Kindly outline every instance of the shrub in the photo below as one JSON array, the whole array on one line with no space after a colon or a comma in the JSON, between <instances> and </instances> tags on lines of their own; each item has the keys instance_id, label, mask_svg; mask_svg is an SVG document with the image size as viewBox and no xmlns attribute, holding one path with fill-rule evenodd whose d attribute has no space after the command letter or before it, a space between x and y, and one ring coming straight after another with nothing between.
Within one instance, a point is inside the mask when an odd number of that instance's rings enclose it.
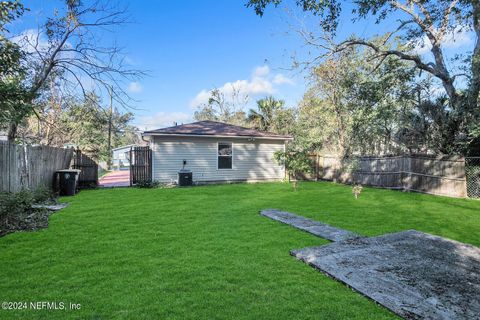
<instances>
[{"instance_id":1,"label":"shrub","mask_svg":"<svg viewBox=\"0 0 480 320\"><path fill-rule=\"evenodd\" d=\"M30 207L35 202L34 197L32 192L28 190L23 190L16 193L10 193L4 192L0 193L0 213L5 214L11 212L21 211L25 209Z\"/></svg>"},{"instance_id":2,"label":"shrub","mask_svg":"<svg viewBox=\"0 0 480 320\"><path fill-rule=\"evenodd\" d=\"M0 236L19 230L35 230L46 227L48 224L48 217L50 213L47 209L41 208L32 208L32 205L37 204L51 203L56 201L50 188L40 187L34 191L24 190L14 193L0 192Z\"/></svg>"},{"instance_id":3,"label":"shrub","mask_svg":"<svg viewBox=\"0 0 480 320\"><path fill-rule=\"evenodd\" d=\"M355 198L355 200L356 198L357 200L360 195L363 189L362 185L358 184L359 185L354 185L352 189L352 193L354 194Z\"/></svg>"},{"instance_id":4,"label":"shrub","mask_svg":"<svg viewBox=\"0 0 480 320\"><path fill-rule=\"evenodd\" d=\"M33 201L36 203L41 203L54 202L54 196L53 191L49 188L42 186L43 187L38 187L33 193Z\"/></svg>"},{"instance_id":5,"label":"shrub","mask_svg":"<svg viewBox=\"0 0 480 320\"><path fill-rule=\"evenodd\" d=\"M304 173L308 173L312 171L312 162L306 150L301 151L289 150L285 152L281 151L275 152L274 157L277 163L284 166L288 173L293 175L294 178L293 183L293 188L296 192L297 188L297 181L298 175Z\"/></svg>"},{"instance_id":6,"label":"shrub","mask_svg":"<svg viewBox=\"0 0 480 320\"><path fill-rule=\"evenodd\" d=\"M141 188L156 188L160 186L160 182L155 180L142 180L144 181L139 181L136 183L136 187Z\"/></svg>"},{"instance_id":7,"label":"shrub","mask_svg":"<svg viewBox=\"0 0 480 320\"><path fill-rule=\"evenodd\" d=\"M17 223L15 222L22 219L31 211L31 207L34 202L33 192L27 190L23 190L16 193L0 193L0 236L3 232L2 231L6 229L11 225Z\"/></svg>"}]
</instances>

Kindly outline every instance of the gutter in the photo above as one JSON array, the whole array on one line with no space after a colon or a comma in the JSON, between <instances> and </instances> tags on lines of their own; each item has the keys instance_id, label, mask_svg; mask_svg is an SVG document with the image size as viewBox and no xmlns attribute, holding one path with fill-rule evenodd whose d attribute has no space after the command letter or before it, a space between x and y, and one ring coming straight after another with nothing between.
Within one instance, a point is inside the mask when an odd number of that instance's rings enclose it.
<instances>
[{"instance_id":1,"label":"gutter","mask_svg":"<svg viewBox=\"0 0 480 320\"><path fill-rule=\"evenodd\" d=\"M274 140L289 141L293 140L293 137L276 137L254 136L239 136L217 135L212 135L190 134L169 134L150 132L145 132L141 135L143 136L148 136L179 137L201 137L206 138L204 137L219 138L224 138L245 139L255 139Z\"/></svg>"}]
</instances>

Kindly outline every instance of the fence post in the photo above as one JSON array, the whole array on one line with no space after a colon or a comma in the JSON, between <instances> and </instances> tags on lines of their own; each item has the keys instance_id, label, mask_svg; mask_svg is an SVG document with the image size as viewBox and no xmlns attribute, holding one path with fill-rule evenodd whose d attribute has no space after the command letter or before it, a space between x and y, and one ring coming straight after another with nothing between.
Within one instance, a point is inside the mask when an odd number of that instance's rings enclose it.
<instances>
[{"instance_id":1,"label":"fence post","mask_svg":"<svg viewBox=\"0 0 480 320\"><path fill-rule=\"evenodd\" d=\"M463 164L463 171L464 185L463 183L464 191L464 198L468 198L467 184L466 169L466 160L464 156L462 156L461 160Z\"/></svg>"},{"instance_id":2,"label":"fence post","mask_svg":"<svg viewBox=\"0 0 480 320\"><path fill-rule=\"evenodd\" d=\"M132 151L132 147L130 147L130 152L129 150L130 158L130 172L129 170L130 174L130 187L132 186L133 172L134 167L133 164Z\"/></svg>"}]
</instances>

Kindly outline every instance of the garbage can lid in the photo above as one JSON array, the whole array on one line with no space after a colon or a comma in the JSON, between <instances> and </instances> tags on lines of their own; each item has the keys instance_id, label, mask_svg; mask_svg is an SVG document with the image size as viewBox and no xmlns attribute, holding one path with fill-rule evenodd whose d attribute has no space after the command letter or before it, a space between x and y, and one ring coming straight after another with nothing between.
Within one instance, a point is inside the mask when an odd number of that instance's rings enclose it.
<instances>
[{"instance_id":1,"label":"garbage can lid","mask_svg":"<svg viewBox=\"0 0 480 320\"><path fill-rule=\"evenodd\" d=\"M63 170L58 170L55 172L59 172L70 173L78 174L82 171L78 169L61 169Z\"/></svg>"},{"instance_id":2,"label":"garbage can lid","mask_svg":"<svg viewBox=\"0 0 480 320\"><path fill-rule=\"evenodd\" d=\"M191 173L191 170L186 169L182 169L177 172L179 173Z\"/></svg>"}]
</instances>

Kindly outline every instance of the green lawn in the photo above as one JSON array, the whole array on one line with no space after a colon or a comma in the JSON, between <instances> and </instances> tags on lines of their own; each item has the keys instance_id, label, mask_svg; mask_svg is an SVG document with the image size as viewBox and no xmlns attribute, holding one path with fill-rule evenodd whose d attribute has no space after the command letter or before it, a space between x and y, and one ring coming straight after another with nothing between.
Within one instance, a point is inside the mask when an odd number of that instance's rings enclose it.
<instances>
[{"instance_id":1,"label":"green lawn","mask_svg":"<svg viewBox=\"0 0 480 320\"><path fill-rule=\"evenodd\" d=\"M50 217L49 228L38 232L14 233L0 239L0 301L51 301L81 304L81 310L32 311L0 310L0 318L32 319L36 318L53 319L78 318L95 319L303 319L312 318L379 319L396 318L389 311L290 256L290 249L326 244L327 241L260 216L257 211L266 208L280 208L369 236L409 229L415 229L480 246L480 202L376 189L365 188L360 198L355 201L350 187L328 183L302 183L296 193L286 183L209 186L180 189L117 189L82 191L78 196L62 199L71 202L70 207Z\"/></svg>"}]
</instances>

